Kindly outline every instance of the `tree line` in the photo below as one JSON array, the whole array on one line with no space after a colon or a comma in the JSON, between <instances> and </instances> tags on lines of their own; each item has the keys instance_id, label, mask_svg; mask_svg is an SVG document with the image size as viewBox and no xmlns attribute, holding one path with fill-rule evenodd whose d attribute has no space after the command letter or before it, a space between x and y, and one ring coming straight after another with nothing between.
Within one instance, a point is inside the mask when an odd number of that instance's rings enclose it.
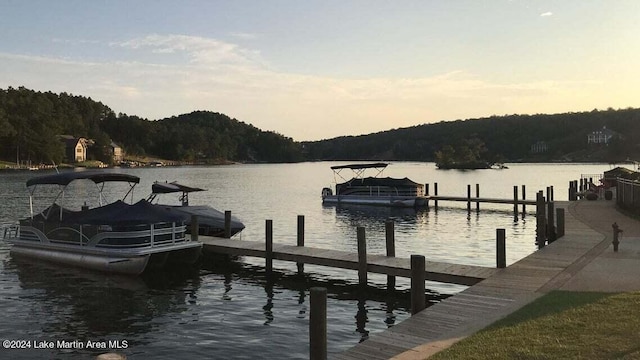
<instances>
[{"instance_id":1,"label":"tree line","mask_svg":"<svg viewBox=\"0 0 640 360\"><path fill-rule=\"evenodd\" d=\"M155 121L120 113L116 115L109 107L88 97L70 95L66 93L38 92L21 87L0 89L0 159L8 161L29 161L35 163L60 163L65 161L65 146L59 135L68 135L94 140L88 157L110 163L110 143L114 142L125 150L128 155L152 156L176 161L206 163L225 161L252 162L290 162L303 160L300 144L278 133L261 130L253 126L219 113L200 111Z\"/></svg>"},{"instance_id":2,"label":"tree line","mask_svg":"<svg viewBox=\"0 0 640 360\"><path fill-rule=\"evenodd\" d=\"M549 115L545 114L495 116L484 118L434 123L421 125L358 136L346 136L320 141L304 143L308 158L327 160L386 160L437 161L436 154L444 154L465 144L473 143L476 148L481 149L486 161L493 162L508 162L528 161L537 162L560 161L605 161L616 162L640 157L640 144L638 140L640 133L640 109L631 108L617 110L611 109ZM587 138L590 133L604 128L620 134L613 137L608 145L587 144ZM545 151L532 151L532 145L543 142Z\"/></svg>"},{"instance_id":3,"label":"tree line","mask_svg":"<svg viewBox=\"0 0 640 360\"><path fill-rule=\"evenodd\" d=\"M249 162L292 162L313 160L381 160L432 161L455 154L464 158L493 162L532 161L617 161L640 158L640 147L637 140L640 133L640 109L598 110L560 114L510 115L426 124L357 136L345 136L313 142L299 142L275 132L265 131L223 114L207 111L199 111L154 121L123 113L116 114L107 106L90 98L66 93L38 92L21 87L0 89L0 158L7 161L26 160L36 163L64 162L64 145L58 135L69 135L91 139L94 143L90 158L110 163L109 145L113 141L123 148L127 154L156 157L180 162L201 163L216 163L224 161ZM618 133L607 146L587 144L587 135L604 127ZM544 143L544 151L532 151L532 144Z\"/></svg>"}]
</instances>

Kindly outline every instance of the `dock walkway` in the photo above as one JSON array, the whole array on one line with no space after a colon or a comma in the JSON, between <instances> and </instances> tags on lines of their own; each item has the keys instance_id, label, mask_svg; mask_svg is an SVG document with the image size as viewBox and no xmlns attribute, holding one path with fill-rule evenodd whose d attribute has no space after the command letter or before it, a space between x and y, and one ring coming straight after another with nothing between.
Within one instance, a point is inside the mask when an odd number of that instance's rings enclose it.
<instances>
[{"instance_id":1,"label":"dock walkway","mask_svg":"<svg viewBox=\"0 0 640 360\"><path fill-rule=\"evenodd\" d=\"M471 287L432 306L381 333L373 334L365 341L333 357L340 360L385 359L407 360L412 359L424 359L463 338L470 335L518 309L549 291L571 284L580 272L605 251L611 245L611 235L607 237L607 227L611 233L611 224L615 219L623 230L625 225L619 219L625 216L616 213L614 201L601 201L595 202L581 201L579 202L556 202L556 207L567 209L565 220L565 236L504 269L497 270L493 275ZM599 222L600 227L594 226Z\"/></svg>"},{"instance_id":2,"label":"dock walkway","mask_svg":"<svg viewBox=\"0 0 640 360\"><path fill-rule=\"evenodd\" d=\"M355 270L359 269L358 253L334 250L273 243L273 260L280 260ZM441 262L425 261L426 280L464 285L470 286L488 278L495 274L499 269L478 266L455 264ZM266 258L266 252L265 241L250 241L209 237L199 237L203 245L203 251L224 254ZM390 257L384 255L366 254L368 272L411 278L410 258Z\"/></svg>"}]
</instances>

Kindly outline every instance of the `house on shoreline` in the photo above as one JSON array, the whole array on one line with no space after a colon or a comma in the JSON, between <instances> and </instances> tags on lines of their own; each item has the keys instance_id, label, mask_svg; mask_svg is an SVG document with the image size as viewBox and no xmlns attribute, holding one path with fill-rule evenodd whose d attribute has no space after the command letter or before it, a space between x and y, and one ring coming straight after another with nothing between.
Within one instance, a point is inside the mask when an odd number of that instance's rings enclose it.
<instances>
[{"instance_id":1,"label":"house on shoreline","mask_svg":"<svg viewBox=\"0 0 640 360\"><path fill-rule=\"evenodd\" d=\"M89 146L94 142L83 137L76 137L69 135L59 135L59 138L64 142L65 146L65 158L68 162L72 163L83 162L87 160L87 150Z\"/></svg>"}]
</instances>

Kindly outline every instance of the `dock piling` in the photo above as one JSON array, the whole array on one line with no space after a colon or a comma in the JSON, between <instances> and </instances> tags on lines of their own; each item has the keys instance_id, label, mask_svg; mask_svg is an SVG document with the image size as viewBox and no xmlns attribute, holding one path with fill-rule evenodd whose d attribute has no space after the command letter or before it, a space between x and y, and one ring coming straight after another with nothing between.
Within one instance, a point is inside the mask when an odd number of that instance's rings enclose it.
<instances>
[{"instance_id":1,"label":"dock piling","mask_svg":"<svg viewBox=\"0 0 640 360\"><path fill-rule=\"evenodd\" d=\"M538 247L540 249L545 246L546 239L545 235L546 231L546 227L545 204L545 199L542 191L539 191L536 195L536 244Z\"/></svg>"},{"instance_id":2,"label":"dock piling","mask_svg":"<svg viewBox=\"0 0 640 360\"><path fill-rule=\"evenodd\" d=\"M556 209L556 239L563 237L565 234L565 209L561 208L557 208L559 209Z\"/></svg>"},{"instance_id":3,"label":"dock piling","mask_svg":"<svg viewBox=\"0 0 640 360\"><path fill-rule=\"evenodd\" d=\"M358 273L359 285L366 286L368 282L367 267L367 257L366 244L365 227L357 227L357 239L358 261Z\"/></svg>"},{"instance_id":4,"label":"dock piling","mask_svg":"<svg viewBox=\"0 0 640 360\"><path fill-rule=\"evenodd\" d=\"M469 183L467 186L467 212L470 213L471 211L471 186Z\"/></svg>"},{"instance_id":5,"label":"dock piling","mask_svg":"<svg viewBox=\"0 0 640 360\"><path fill-rule=\"evenodd\" d=\"M555 241L557 237L556 235L556 231L554 223L555 220L554 203L553 201L547 201L547 236L549 243ZM553 190L551 189L549 194L552 199L553 194Z\"/></svg>"},{"instance_id":6,"label":"dock piling","mask_svg":"<svg viewBox=\"0 0 640 360\"><path fill-rule=\"evenodd\" d=\"M327 313L326 309L327 305L327 289L322 287L312 287L310 290L310 303L309 328L310 358L312 360L327 360Z\"/></svg>"},{"instance_id":7,"label":"dock piling","mask_svg":"<svg viewBox=\"0 0 640 360\"><path fill-rule=\"evenodd\" d=\"M526 206L525 202L526 198L526 187L524 184L520 187L522 187L521 191L522 193L522 214L521 216L523 220L525 218L526 210Z\"/></svg>"},{"instance_id":8,"label":"dock piling","mask_svg":"<svg viewBox=\"0 0 640 360\"><path fill-rule=\"evenodd\" d=\"M506 268L506 236L505 229L496 229L496 246L497 250L496 255L496 268Z\"/></svg>"},{"instance_id":9,"label":"dock piling","mask_svg":"<svg viewBox=\"0 0 640 360\"><path fill-rule=\"evenodd\" d=\"M305 239L304 237L305 233L305 219L304 215L298 215L297 220L297 246L302 247L304 247ZM297 264L296 262L298 273L301 274L304 272L304 263L298 262Z\"/></svg>"},{"instance_id":10,"label":"dock piling","mask_svg":"<svg viewBox=\"0 0 640 360\"><path fill-rule=\"evenodd\" d=\"M198 216L196 215L191 215L191 226L190 230L191 234L191 241L197 242L199 237L199 225Z\"/></svg>"},{"instance_id":11,"label":"dock piling","mask_svg":"<svg viewBox=\"0 0 640 360\"><path fill-rule=\"evenodd\" d=\"M434 184L434 196L438 197L438 184L436 181ZM438 207L438 199L434 200L434 207L436 211Z\"/></svg>"},{"instance_id":12,"label":"dock piling","mask_svg":"<svg viewBox=\"0 0 640 360\"><path fill-rule=\"evenodd\" d=\"M479 184L476 184L476 199L479 199L480 197L480 189ZM476 201L476 212L479 213L480 209L480 201Z\"/></svg>"},{"instance_id":13,"label":"dock piling","mask_svg":"<svg viewBox=\"0 0 640 360\"><path fill-rule=\"evenodd\" d=\"M265 244L265 270L267 275L270 275L272 273L273 263L273 220L266 220L265 227L266 239Z\"/></svg>"},{"instance_id":14,"label":"dock piling","mask_svg":"<svg viewBox=\"0 0 640 360\"><path fill-rule=\"evenodd\" d=\"M513 186L513 200L514 198L513 207L514 217L514 221L517 221L518 217L518 188L517 186Z\"/></svg>"},{"instance_id":15,"label":"dock piling","mask_svg":"<svg viewBox=\"0 0 640 360\"><path fill-rule=\"evenodd\" d=\"M393 220L387 220L385 223L386 248L386 257L395 257L395 224ZM395 290L396 277L392 275L387 275L387 289L391 291Z\"/></svg>"},{"instance_id":16,"label":"dock piling","mask_svg":"<svg viewBox=\"0 0 640 360\"><path fill-rule=\"evenodd\" d=\"M414 315L426 308L425 291L425 257L421 255L411 255L410 262L411 260L411 314Z\"/></svg>"},{"instance_id":17,"label":"dock piling","mask_svg":"<svg viewBox=\"0 0 640 360\"><path fill-rule=\"evenodd\" d=\"M231 211L226 210L224 214L224 237L227 238L231 238Z\"/></svg>"}]
</instances>

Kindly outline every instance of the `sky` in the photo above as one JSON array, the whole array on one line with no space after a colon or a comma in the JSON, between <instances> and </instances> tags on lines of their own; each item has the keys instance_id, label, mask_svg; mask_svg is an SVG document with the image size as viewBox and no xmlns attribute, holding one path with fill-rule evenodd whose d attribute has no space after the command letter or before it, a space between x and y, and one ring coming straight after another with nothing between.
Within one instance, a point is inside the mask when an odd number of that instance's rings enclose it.
<instances>
[{"instance_id":1,"label":"sky","mask_svg":"<svg viewBox=\"0 0 640 360\"><path fill-rule=\"evenodd\" d=\"M240 0L226 1L212 0L0 0L0 88L23 86L38 91L64 92L93 98L117 112L155 120L200 110L219 112L264 130L274 131L297 141L318 140L340 136L365 134L434 122L516 114L545 114L640 107L640 0L416 0Z\"/></svg>"}]
</instances>

